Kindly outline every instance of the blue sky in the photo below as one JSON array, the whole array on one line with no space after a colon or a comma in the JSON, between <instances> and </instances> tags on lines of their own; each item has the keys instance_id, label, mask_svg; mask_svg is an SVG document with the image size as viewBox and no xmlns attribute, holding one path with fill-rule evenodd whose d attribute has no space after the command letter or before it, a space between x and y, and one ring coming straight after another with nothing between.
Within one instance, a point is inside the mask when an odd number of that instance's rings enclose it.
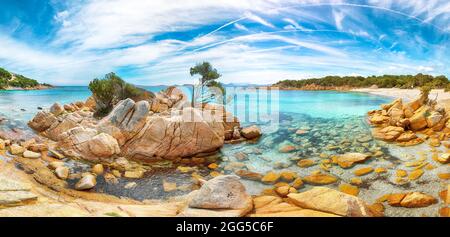
<instances>
[{"instance_id":1,"label":"blue sky","mask_svg":"<svg viewBox=\"0 0 450 237\"><path fill-rule=\"evenodd\" d=\"M367 0L361 1L327 0L170 0L77 0L69 1L47 0L1 0L0 17L0 67L56 85L85 85L92 79L114 71L130 82L143 85L178 84L194 82L195 78L189 76L189 68L198 62L209 61L222 73L224 82L265 84L284 79L298 79L331 75L357 75L408 74L425 73L450 77L450 4L449 0Z\"/></svg>"}]
</instances>

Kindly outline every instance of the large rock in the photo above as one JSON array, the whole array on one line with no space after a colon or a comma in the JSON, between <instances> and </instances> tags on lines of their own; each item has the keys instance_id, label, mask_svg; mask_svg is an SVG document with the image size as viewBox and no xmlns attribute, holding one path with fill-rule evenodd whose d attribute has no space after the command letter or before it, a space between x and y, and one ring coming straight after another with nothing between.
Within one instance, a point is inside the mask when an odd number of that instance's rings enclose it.
<instances>
[{"instance_id":1,"label":"large rock","mask_svg":"<svg viewBox=\"0 0 450 237\"><path fill-rule=\"evenodd\" d=\"M140 159L144 158L161 157L166 158L187 157L195 155L199 153L207 152L211 152L216 150L223 146L224 142L224 128L222 122L216 122L206 116L200 111L194 108L186 108L170 116L154 115L147 118L145 126L136 136L132 137L122 149L122 155Z\"/></svg>"},{"instance_id":2,"label":"large rock","mask_svg":"<svg viewBox=\"0 0 450 237\"><path fill-rule=\"evenodd\" d=\"M428 124L427 121L427 114L429 113L430 109L430 107L425 105L421 107L416 111L414 113L410 118L410 127L413 131L417 131L426 128Z\"/></svg>"},{"instance_id":3,"label":"large rock","mask_svg":"<svg viewBox=\"0 0 450 237\"><path fill-rule=\"evenodd\" d=\"M401 200L400 205L403 207L411 208L415 208L426 207L434 204L438 202L439 201L435 198L429 195L418 192L411 192L413 193L409 193Z\"/></svg>"},{"instance_id":4,"label":"large rock","mask_svg":"<svg viewBox=\"0 0 450 237\"><path fill-rule=\"evenodd\" d=\"M329 188L323 187L316 187L312 189L301 193L292 193L288 195L289 200L296 205L302 208L312 209L317 211L326 212L334 214L341 216L354 217L368 217L372 216L372 215L366 204L360 199L354 196L337 191Z\"/></svg>"},{"instance_id":5,"label":"large rock","mask_svg":"<svg viewBox=\"0 0 450 237\"><path fill-rule=\"evenodd\" d=\"M62 107L59 103L55 103L50 107L50 111L53 115L58 116L62 114L65 110L64 111L63 105Z\"/></svg>"},{"instance_id":6,"label":"large rock","mask_svg":"<svg viewBox=\"0 0 450 237\"><path fill-rule=\"evenodd\" d=\"M261 131L259 127L255 125L252 125L252 126L244 128L241 131L242 136L246 138L247 139L254 139L261 136Z\"/></svg>"},{"instance_id":7,"label":"large rock","mask_svg":"<svg viewBox=\"0 0 450 237\"><path fill-rule=\"evenodd\" d=\"M192 198L189 203L189 207L195 208L216 209L242 209L247 207L252 204L252 198L248 195L244 186L240 181L239 177L234 175L223 175L214 178L204 183L200 189L196 191L192 194Z\"/></svg>"},{"instance_id":8,"label":"large rock","mask_svg":"<svg viewBox=\"0 0 450 237\"><path fill-rule=\"evenodd\" d=\"M102 133L95 136L90 140L88 141L88 145L91 152L95 155L101 157L109 157L115 154L119 154L120 153L120 149L116 139L115 139L111 136L108 134Z\"/></svg>"},{"instance_id":9,"label":"large rock","mask_svg":"<svg viewBox=\"0 0 450 237\"><path fill-rule=\"evenodd\" d=\"M353 166L355 162L356 163L363 162L370 157L369 155L360 153L348 153L341 155L337 156L337 164L343 168L349 168Z\"/></svg>"},{"instance_id":10,"label":"large rock","mask_svg":"<svg viewBox=\"0 0 450 237\"><path fill-rule=\"evenodd\" d=\"M388 127L382 128L377 128L373 129L372 133L373 137L380 140L389 141L393 141L399 137L404 131L403 127L389 126Z\"/></svg>"},{"instance_id":11,"label":"large rock","mask_svg":"<svg viewBox=\"0 0 450 237\"><path fill-rule=\"evenodd\" d=\"M435 126L443 119L443 115L441 113L434 111L430 113L430 114L426 119L427 123L427 127L431 128Z\"/></svg>"},{"instance_id":12,"label":"large rock","mask_svg":"<svg viewBox=\"0 0 450 237\"><path fill-rule=\"evenodd\" d=\"M88 175L84 175L75 185L75 189L78 190L85 190L90 189L94 187L95 187L96 183L96 178L95 176L91 174L86 174Z\"/></svg>"},{"instance_id":13,"label":"large rock","mask_svg":"<svg viewBox=\"0 0 450 237\"><path fill-rule=\"evenodd\" d=\"M36 159L41 157L41 154L36 152L32 152L32 151L27 150L23 152L22 156L26 158L29 158Z\"/></svg>"},{"instance_id":14,"label":"large rock","mask_svg":"<svg viewBox=\"0 0 450 237\"><path fill-rule=\"evenodd\" d=\"M151 160L158 159L173 159L181 157L190 157L200 154L206 154L214 152L224 145L225 129L232 129L239 126L239 122L230 114L224 111L223 107L205 104L198 108L186 106L186 97L179 89L171 88L157 94L152 100L143 100L136 102L131 99L126 99L119 102L107 116L99 121L93 118L92 113L81 110L62 114L56 117L51 112L41 111L29 123L31 127L47 137L58 142L57 147L67 156L72 156L94 161L110 157L121 156L131 159ZM164 105L168 108L158 112L152 111L152 107L155 103Z\"/></svg>"},{"instance_id":15,"label":"large rock","mask_svg":"<svg viewBox=\"0 0 450 237\"><path fill-rule=\"evenodd\" d=\"M59 121L57 119L52 113L44 111L39 111L36 115L32 120L28 122L28 126L33 129L37 131L37 132L41 132L47 130L51 126Z\"/></svg>"}]
</instances>

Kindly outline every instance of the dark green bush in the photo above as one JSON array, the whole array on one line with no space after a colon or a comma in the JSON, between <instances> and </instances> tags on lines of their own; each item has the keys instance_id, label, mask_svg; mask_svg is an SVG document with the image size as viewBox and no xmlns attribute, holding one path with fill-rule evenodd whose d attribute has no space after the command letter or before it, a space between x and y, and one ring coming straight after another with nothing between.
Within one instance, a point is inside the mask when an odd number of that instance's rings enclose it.
<instances>
[{"instance_id":1,"label":"dark green bush","mask_svg":"<svg viewBox=\"0 0 450 237\"><path fill-rule=\"evenodd\" d=\"M0 68L0 89L3 89L7 87L8 85L8 81L11 77L11 74L6 70L2 68Z\"/></svg>"},{"instance_id":2,"label":"dark green bush","mask_svg":"<svg viewBox=\"0 0 450 237\"><path fill-rule=\"evenodd\" d=\"M94 115L97 117L102 117L107 115L111 111L115 104L124 99L130 98L136 101L152 98L154 96L153 93L146 91L131 84L127 83L114 73L110 73L105 75L104 79L95 79L89 83L89 88L91 91L96 102L96 110Z\"/></svg>"}]
</instances>

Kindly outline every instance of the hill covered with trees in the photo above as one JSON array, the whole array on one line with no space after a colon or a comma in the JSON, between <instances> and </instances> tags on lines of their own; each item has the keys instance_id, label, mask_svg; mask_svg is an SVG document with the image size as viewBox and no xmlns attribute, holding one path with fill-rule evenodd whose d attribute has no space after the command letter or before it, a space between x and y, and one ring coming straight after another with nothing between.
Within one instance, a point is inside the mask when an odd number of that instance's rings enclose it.
<instances>
[{"instance_id":1,"label":"hill covered with trees","mask_svg":"<svg viewBox=\"0 0 450 237\"><path fill-rule=\"evenodd\" d=\"M286 80L280 81L273 85L285 89L311 89L318 88L316 89L349 88L361 88L368 87L389 88L401 88L406 89L422 87L439 88L450 89L450 83L447 77L443 76L433 76L420 73L416 75L388 75L364 77L360 76L346 76L342 77L338 76L328 76L321 78L316 78L301 80Z\"/></svg>"},{"instance_id":2,"label":"hill covered with trees","mask_svg":"<svg viewBox=\"0 0 450 237\"><path fill-rule=\"evenodd\" d=\"M22 75L12 73L2 68L0 68L0 88L1 90L14 88L31 89L39 89L52 87L51 85L44 83L40 83L37 81L33 79L28 78Z\"/></svg>"}]
</instances>

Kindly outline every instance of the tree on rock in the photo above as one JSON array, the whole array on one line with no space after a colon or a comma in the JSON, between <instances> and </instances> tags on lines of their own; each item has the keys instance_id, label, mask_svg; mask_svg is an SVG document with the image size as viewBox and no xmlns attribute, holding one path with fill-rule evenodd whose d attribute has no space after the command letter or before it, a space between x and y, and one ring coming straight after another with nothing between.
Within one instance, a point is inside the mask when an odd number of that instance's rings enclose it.
<instances>
[{"instance_id":1,"label":"tree on rock","mask_svg":"<svg viewBox=\"0 0 450 237\"><path fill-rule=\"evenodd\" d=\"M221 83L217 81L221 76L216 69L212 67L212 65L208 62L204 62L198 64L190 69L190 75L192 76L197 75L201 75L199 88L200 90L199 95L202 99L202 102L206 102L213 98L220 99L224 102L225 94L225 89ZM193 86L192 98L191 102L193 107L195 104L196 98L195 86ZM206 92L210 94L205 96L204 91L205 93L205 88L211 89L206 91Z\"/></svg>"}]
</instances>

